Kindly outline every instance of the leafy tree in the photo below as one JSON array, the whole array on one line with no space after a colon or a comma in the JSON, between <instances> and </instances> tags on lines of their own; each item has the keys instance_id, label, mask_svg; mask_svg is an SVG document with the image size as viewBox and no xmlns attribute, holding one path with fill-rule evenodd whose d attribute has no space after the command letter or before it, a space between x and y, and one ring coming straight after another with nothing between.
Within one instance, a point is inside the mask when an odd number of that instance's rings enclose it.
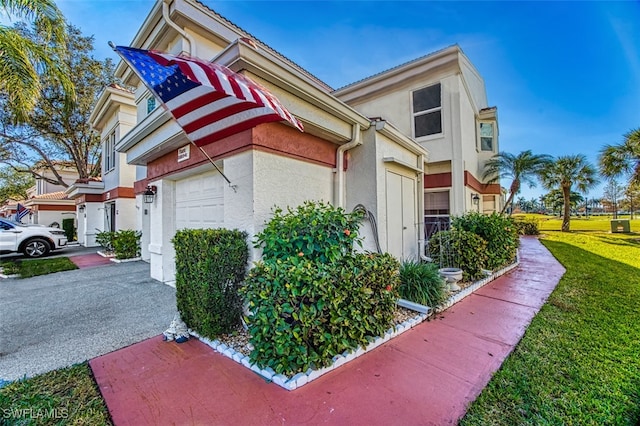
<instances>
[{"instance_id":1,"label":"leafy tree","mask_svg":"<svg viewBox=\"0 0 640 426\"><path fill-rule=\"evenodd\" d=\"M618 202L623 196L625 188L621 185L614 179L609 179L608 184L604 187L603 196L603 200L607 202L611 206L613 213L613 218L616 219L618 210Z\"/></svg>"},{"instance_id":2,"label":"leafy tree","mask_svg":"<svg viewBox=\"0 0 640 426\"><path fill-rule=\"evenodd\" d=\"M0 112L0 161L10 165L17 170L65 187L69 185L56 171L55 165L61 162L71 165L78 171L79 177L84 179L99 176L101 159L99 135L90 128L89 117L102 88L113 81L113 65L111 60L99 61L90 56L93 50L93 37L83 37L78 28L67 26L66 51L70 53L64 56L65 65L70 71L70 76L76 92L81 95L71 108L65 108L66 90L57 81L44 74L40 76L42 88L40 100L30 115L27 122L16 124L11 110L5 109ZM38 31L22 27L21 32L25 38L36 43L45 42ZM42 172L48 170L55 175L53 179L45 178Z\"/></svg>"},{"instance_id":3,"label":"leafy tree","mask_svg":"<svg viewBox=\"0 0 640 426\"><path fill-rule=\"evenodd\" d=\"M630 184L640 184L640 127L625 134L623 142L618 145L607 145L600 151L599 162L600 169L602 174L607 177L619 177L626 174L630 176Z\"/></svg>"},{"instance_id":4,"label":"leafy tree","mask_svg":"<svg viewBox=\"0 0 640 426\"><path fill-rule=\"evenodd\" d=\"M561 189L553 189L543 196L544 204L553 212L561 212L565 203L563 193ZM577 205L583 201L583 197L578 193L574 191L571 191L569 199L569 203L570 209L575 209Z\"/></svg>"},{"instance_id":5,"label":"leafy tree","mask_svg":"<svg viewBox=\"0 0 640 426\"><path fill-rule=\"evenodd\" d=\"M634 213L640 203L640 184L632 184L627 187L624 192L624 199L621 200L620 204L622 208L630 212L630 219L634 219Z\"/></svg>"},{"instance_id":6,"label":"leafy tree","mask_svg":"<svg viewBox=\"0 0 640 426\"><path fill-rule=\"evenodd\" d=\"M64 17L52 0L0 0L0 5L9 18L31 22L41 36L40 41L24 36L19 26L11 27L0 25L0 49L2 60L0 71L0 94L4 99L5 107L12 111L12 117L15 122L24 122L37 103L43 89L41 75L46 75L61 86L65 95L64 107L69 108L74 100L75 93L66 64L62 59L65 55L66 39Z\"/></svg>"},{"instance_id":7,"label":"leafy tree","mask_svg":"<svg viewBox=\"0 0 640 426\"><path fill-rule=\"evenodd\" d=\"M27 190L35 184L35 179L30 175L16 172L14 169L7 167L0 169L0 204L4 204L8 201L20 201L27 198Z\"/></svg>"},{"instance_id":8,"label":"leafy tree","mask_svg":"<svg viewBox=\"0 0 640 426\"><path fill-rule=\"evenodd\" d=\"M501 213L502 215L510 205L512 213L514 198L520 191L522 183L526 183L531 187L535 186L535 178L546 164L551 161L550 155L534 155L529 149L516 155L504 152L497 154L486 162L483 175L483 179L488 179L488 182L494 182L504 178L509 178L512 180L509 188L509 196L502 209Z\"/></svg>"},{"instance_id":9,"label":"leafy tree","mask_svg":"<svg viewBox=\"0 0 640 426\"><path fill-rule=\"evenodd\" d=\"M542 170L540 174L540 178L544 187L550 190L559 189L562 191L564 207L563 212L562 232L566 232L570 231L571 196L572 188L575 186L579 191L584 193L589 188L597 184L597 170L589 163L584 155L579 154L558 157L555 161L548 163Z\"/></svg>"}]
</instances>

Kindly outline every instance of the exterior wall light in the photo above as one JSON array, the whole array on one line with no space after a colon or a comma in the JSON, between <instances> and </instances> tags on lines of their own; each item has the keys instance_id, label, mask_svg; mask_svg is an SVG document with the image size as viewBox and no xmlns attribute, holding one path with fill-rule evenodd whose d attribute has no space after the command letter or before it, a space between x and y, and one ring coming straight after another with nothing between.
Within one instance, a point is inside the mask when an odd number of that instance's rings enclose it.
<instances>
[{"instance_id":1,"label":"exterior wall light","mask_svg":"<svg viewBox=\"0 0 640 426\"><path fill-rule=\"evenodd\" d=\"M84 212L85 208L85 206L84 205L80 205L78 208L78 210L80 213Z\"/></svg>"},{"instance_id":2,"label":"exterior wall light","mask_svg":"<svg viewBox=\"0 0 640 426\"><path fill-rule=\"evenodd\" d=\"M145 191L143 194L143 202L146 204L150 204L154 202L155 195L157 190L156 186L147 186Z\"/></svg>"},{"instance_id":3,"label":"exterior wall light","mask_svg":"<svg viewBox=\"0 0 640 426\"><path fill-rule=\"evenodd\" d=\"M479 204L480 197L479 196L477 193L473 193L471 197L472 199L472 203L476 206L480 205Z\"/></svg>"}]
</instances>

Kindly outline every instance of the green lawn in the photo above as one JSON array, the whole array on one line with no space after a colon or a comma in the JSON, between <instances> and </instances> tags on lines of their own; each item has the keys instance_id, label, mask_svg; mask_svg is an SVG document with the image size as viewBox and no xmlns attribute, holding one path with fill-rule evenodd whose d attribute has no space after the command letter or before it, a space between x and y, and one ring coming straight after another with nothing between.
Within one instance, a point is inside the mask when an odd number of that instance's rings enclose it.
<instances>
[{"instance_id":1,"label":"green lawn","mask_svg":"<svg viewBox=\"0 0 640 426\"><path fill-rule=\"evenodd\" d=\"M593 231L610 232L612 216L590 216L588 219L584 217L572 217L570 223L570 231ZM561 231L562 218L537 214L515 214L514 218L536 219L538 222L538 227L541 232L550 231ZM640 219L634 219L630 221L630 227L632 232L640 232ZM629 220L629 216L625 215L618 218L619 219Z\"/></svg>"},{"instance_id":2,"label":"green lawn","mask_svg":"<svg viewBox=\"0 0 640 426\"><path fill-rule=\"evenodd\" d=\"M0 425L88 425L95 426L112 424L106 407L86 362L71 367L53 371L29 379L13 382L0 389Z\"/></svg>"},{"instance_id":3,"label":"green lawn","mask_svg":"<svg viewBox=\"0 0 640 426\"><path fill-rule=\"evenodd\" d=\"M59 257L59 258L27 260L5 261L2 266L7 273L15 273L19 274L21 278L27 278L35 276L48 274L56 272L78 269L78 268L68 257Z\"/></svg>"},{"instance_id":4,"label":"green lawn","mask_svg":"<svg viewBox=\"0 0 640 426\"><path fill-rule=\"evenodd\" d=\"M640 234L611 234L604 232L579 232L565 233L545 231L544 244L568 271L534 320L521 341L479 397L471 406L460 425L636 425L640 420L640 295ZM584 220L590 228L593 222Z\"/></svg>"}]
</instances>

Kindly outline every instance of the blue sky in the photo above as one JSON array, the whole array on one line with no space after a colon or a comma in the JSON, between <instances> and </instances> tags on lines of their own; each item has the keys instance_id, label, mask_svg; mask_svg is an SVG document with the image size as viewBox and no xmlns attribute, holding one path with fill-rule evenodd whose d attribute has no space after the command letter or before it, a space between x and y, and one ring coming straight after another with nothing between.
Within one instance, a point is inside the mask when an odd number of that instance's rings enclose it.
<instances>
[{"instance_id":1,"label":"blue sky","mask_svg":"<svg viewBox=\"0 0 640 426\"><path fill-rule=\"evenodd\" d=\"M501 150L516 154L526 149L554 156L583 153L595 164L602 145L619 143L624 133L640 126L640 1L576 2L467 2L303 1L222 1L204 0L206 5L302 66L334 88L339 87L453 44L458 44L484 77L489 103L498 107ZM154 3L150 0L58 0L57 4L71 23L81 28L84 34L95 36L96 58L116 57L107 45L108 40L128 46ZM521 195L530 198L544 193L541 187L532 189L524 188ZM589 192L590 197L601 195L601 187Z\"/></svg>"}]
</instances>

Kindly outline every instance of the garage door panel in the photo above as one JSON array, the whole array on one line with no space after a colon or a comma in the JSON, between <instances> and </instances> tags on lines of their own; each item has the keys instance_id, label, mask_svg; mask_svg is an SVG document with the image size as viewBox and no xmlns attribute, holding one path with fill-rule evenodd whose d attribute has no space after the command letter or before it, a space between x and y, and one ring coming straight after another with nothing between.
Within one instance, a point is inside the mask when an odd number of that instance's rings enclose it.
<instances>
[{"instance_id":1,"label":"garage door panel","mask_svg":"<svg viewBox=\"0 0 640 426\"><path fill-rule=\"evenodd\" d=\"M224 220L224 190L222 176L216 172L209 172L186 178L176 182L176 229L186 229L217 228L223 226Z\"/></svg>"}]
</instances>

